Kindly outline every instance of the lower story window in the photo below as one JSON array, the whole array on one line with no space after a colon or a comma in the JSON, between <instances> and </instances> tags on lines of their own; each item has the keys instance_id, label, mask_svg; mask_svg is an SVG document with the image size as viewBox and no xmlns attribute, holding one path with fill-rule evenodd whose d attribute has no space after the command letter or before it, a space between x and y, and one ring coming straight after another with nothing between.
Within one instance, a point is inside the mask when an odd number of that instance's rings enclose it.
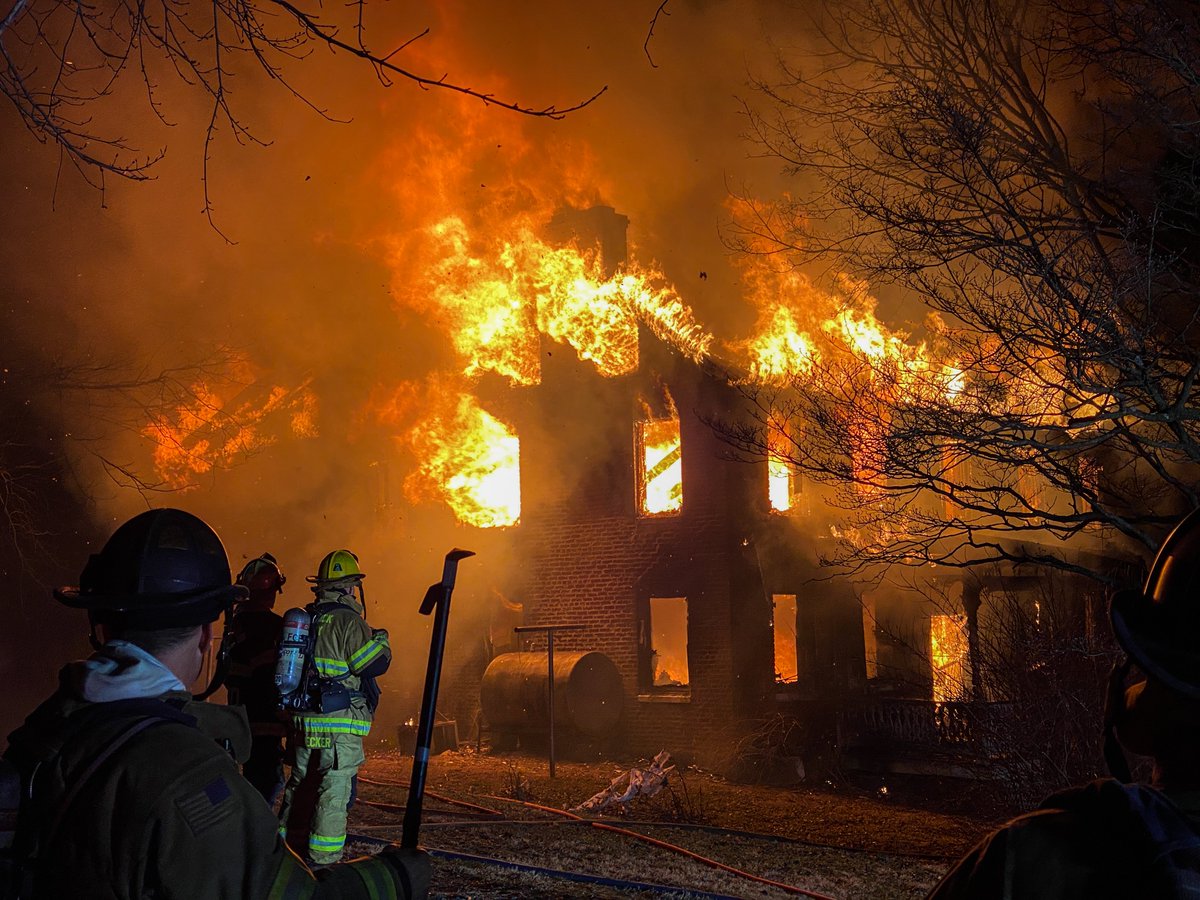
<instances>
[{"instance_id":1,"label":"lower story window","mask_svg":"<svg viewBox=\"0 0 1200 900\"><path fill-rule=\"evenodd\" d=\"M791 683L797 681L798 671L797 644L797 598L795 594L776 594L772 596L773 616L774 650L774 660L775 680L780 683Z\"/></svg>"},{"instance_id":2,"label":"lower story window","mask_svg":"<svg viewBox=\"0 0 1200 900\"><path fill-rule=\"evenodd\" d=\"M663 691L681 690L689 687L688 646L688 614L686 597L650 597L640 623L642 660L642 690Z\"/></svg>"},{"instance_id":3,"label":"lower story window","mask_svg":"<svg viewBox=\"0 0 1200 900\"><path fill-rule=\"evenodd\" d=\"M930 658L932 681L932 699L936 702L948 702L964 700L970 695L970 673L966 617L959 615L935 615L930 617Z\"/></svg>"}]
</instances>

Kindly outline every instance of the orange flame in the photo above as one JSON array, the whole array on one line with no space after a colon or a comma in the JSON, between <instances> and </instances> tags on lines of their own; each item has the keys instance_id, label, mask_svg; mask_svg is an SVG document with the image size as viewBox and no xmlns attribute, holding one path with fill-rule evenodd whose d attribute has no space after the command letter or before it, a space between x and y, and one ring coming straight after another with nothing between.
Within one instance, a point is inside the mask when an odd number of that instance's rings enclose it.
<instances>
[{"instance_id":1,"label":"orange flame","mask_svg":"<svg viewBox=\"0 0 1200 900\"><path fill-rule=\"evenodd\" d=\"M679 418L647 420L639 423L642 471L641 486L641 509L644 514L662 514L680 511L683 501L681 436Z\"/></svg>"},{"instance_id":2,"label":"orange flame","mask_svg":"<svg viewBox=\"0 0 1200 900\"><path fill-rule=\"evenodd\" d=\"M481 408L474 397L466 393L450 391L432 402L436 407L421 425L413 427L405 438L418 460L418 468L405 482L406 493L414 502L433 496L446 502L461 522L479 527L497 527L515 525L520 518L521 504L520 492L519 439L510 428Z\"/></svg>"},{"instance_id":3,"label":"orange flame","mask_svg":"<svg viewBox=\"0 0 1200 900\"><path fill-rule=\"evenodd\" d=\"M786 512L792 508L795 483L795 470L787 458L789 438L782 428L786 428L786 423L778 423L773 419L768 425L768 497L770 508L778 512Z\"/></svg>"},{"instance_id":4,"label":"orange flame","mask_svg":"<svg viewBox=\"0 0 1200 900\"><path fill-rule=\"evenodd\" d=\"M255 387L241 389L233 398L227 398L204 382L194 383L188 390L187 399L171 412L151 416L141 433L153 443L153 463L158 477L170 488L183 491L196 487L196 477L231 465L239 459L276 442L284 428L267 429L276 414L288 416L288 429L295 437L316 437L317 398L306 382L294 388L271 386L266 400L238 399Z\"/></svg>"},{"instance_id":5,"label":"orange flame","mask_svg":"<svg viewBox=\"0 0 1200 900\"><path fill-rule=\"evenodd\" d=\"M844 276L839 279L840 293L830 293L817 289L805 276L787 269L779 270L761 262L748 265L746 281L761 311L757 333L739 346L748 357L749 381L769 385L787 385L795 379L816 384L838 380L833 377L841 368L863 362L867 371L884 379L894 392L894 399L957 399L966 388L966 375L954 362L938 360L925 342L911 343L907 334L889 329L875 316L876 301L868 293L865 284Z\"/></svg>"},{"instance_id":6,"label":"orange flame","mask_svg":"<svg viewBox=\"0 0 1200 900\"><path fill-rule=\"evenodd\" d=\"M774 310L762 332L746 344L750 359L750 373L753 380L768 383L780 383L795 375L809 375L817 361L816 352L808 335L799 328L791 309L781 306Z\"/></svg>"},{"instance_id":7,"label":"orange flame","mask_svg":"<svg viewBox=\"0 0 1200 900\"><path fill-rule=\"evenodd\" d=\"M932 679L932 699L936 702L951 702L965 699L969 692L970 678L968 641L965 616L955 615L935 615L930 617L930 660Z\"/></svg>"},{"instance_id":8,"label":"orange flame","mask_svg":"<svg viewBox=\"0 0 1200 900\"><path fill-rule=\"evenodd\" d=\"M428 229L439 261L432 268L428 298L434 303L459 356L465 361L462 371L469 376L493 371L520 385L535 384L540 378L538 357L539 333L572 347L580 358L592 362L600 373L609 377L634 371L638 362L638 323L697 362L708 353L713 338L698 325L689 309L658 272L631 266L611 277L605 275L598 253L571 247L553 247L536 237L528 226L518 228L513 238L479 248L462 220L451 216Z\"/></svg>"}]
</instances>

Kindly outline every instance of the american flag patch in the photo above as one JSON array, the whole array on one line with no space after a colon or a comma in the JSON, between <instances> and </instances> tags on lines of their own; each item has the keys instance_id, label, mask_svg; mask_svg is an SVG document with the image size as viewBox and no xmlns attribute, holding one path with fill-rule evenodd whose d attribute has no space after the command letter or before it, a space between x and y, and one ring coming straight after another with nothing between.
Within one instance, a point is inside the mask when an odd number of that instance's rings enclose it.
<instances>
[{"instance_id":1,"label":"american flag patch","mask_svg":"<svg viewBox=\"0 0 1200 900\"><path fill-rule=\"evenodd\" d=\"M230 786L223 776L218 776L196 792L176 800L177 805L194 835L198 836L232 815L237 811L238 806Z\"/></svg>"}]
</instances>

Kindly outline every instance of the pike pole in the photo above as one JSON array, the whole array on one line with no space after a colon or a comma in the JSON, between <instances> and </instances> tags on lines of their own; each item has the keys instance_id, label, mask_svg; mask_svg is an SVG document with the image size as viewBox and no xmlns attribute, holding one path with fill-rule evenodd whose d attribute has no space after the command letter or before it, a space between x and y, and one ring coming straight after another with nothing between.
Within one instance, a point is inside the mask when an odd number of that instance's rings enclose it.
<instances>
[{"instance_id":1,"label":"pike pole","mask_svg":"<svg viewBox=\"0 0 1200 900\"><path fill-rule=\"evenodd\" d=\"M431 643L418 726L412 771L402 830L401 848L417 848L423 799L442 663L444 654L451 596L454 587L459 560L475 555L473 551L455 548L445 555L442 579L428 588L419 610L423 616L435 613L431 638Z\"/></svg>"}]
</instances>

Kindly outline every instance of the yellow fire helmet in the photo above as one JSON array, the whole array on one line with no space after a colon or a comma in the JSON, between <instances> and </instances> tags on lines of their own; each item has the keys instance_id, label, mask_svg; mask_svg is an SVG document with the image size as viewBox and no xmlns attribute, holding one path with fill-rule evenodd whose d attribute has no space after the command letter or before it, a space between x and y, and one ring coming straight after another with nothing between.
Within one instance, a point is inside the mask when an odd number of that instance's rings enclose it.
<instances>
[{"instance_id":1,"label":"yellow fire helmet","mask_svg":"<svg viewBox=\"0 0 1200 900\"><path fill-rule=\"evenodd\" d=\"M361 570L357 556L349 550L340 549L331 552L324 557L319 565L317 574L313 576L307 576L307 581L318 584L338 581L349 578L364 578L365 574Z\"/></svg>"}]
</instances>

